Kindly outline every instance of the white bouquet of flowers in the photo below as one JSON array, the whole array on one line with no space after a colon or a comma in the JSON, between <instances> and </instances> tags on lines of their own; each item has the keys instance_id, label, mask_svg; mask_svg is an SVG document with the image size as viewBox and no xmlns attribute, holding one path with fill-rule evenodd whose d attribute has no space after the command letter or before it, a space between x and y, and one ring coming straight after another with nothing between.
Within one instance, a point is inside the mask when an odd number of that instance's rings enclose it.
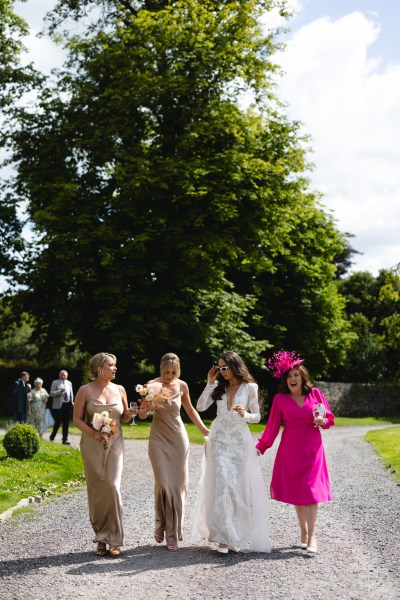
<instances>
[{"instance_id":1,"label":"white bouquet of flowers","mask_svg":"<svg viewBox=\"0 0 400 600\"><path fill-rule=\"evenodd\" d=\"M168 391L164 389L161 383L149 383L144 385L138 384L136 385L135 390L139 395L141 399L151 403L150 410L156 409L163 405L171 405L172 399Z\"/></svg>"},{"instance_id":2,"label":"white bouquet of flowers","mask_svg":"<svg viewBox=\"0 0 400 600\"><path fill-rule=\"evenodd\" d=\"M115 432L115 421L110 416L109 411L103 411L102 413L94 413L92 423L95 430L99 431L106 436L106 438L103 443L104 449L108 449L109 445L109 439Z\"/></svg>"}]
</instances>

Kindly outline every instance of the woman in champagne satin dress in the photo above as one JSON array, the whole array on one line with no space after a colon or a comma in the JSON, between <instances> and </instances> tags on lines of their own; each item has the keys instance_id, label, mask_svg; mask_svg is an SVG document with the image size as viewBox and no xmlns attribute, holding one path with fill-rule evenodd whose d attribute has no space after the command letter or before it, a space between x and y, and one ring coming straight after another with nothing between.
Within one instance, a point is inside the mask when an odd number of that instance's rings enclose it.
<instances>
[{"instance_id":1,"label":"woman in champagne satin dress","mask_svg":"<svg viewBox=\"0 0 400 600\"><path fill-rule=\"evenodd\" d=\"M125 388L112 382L117 371L115 355L107 353L99 353L92 357L89 365L92 381L80 387L75 399L74 412L74 423L82 432L80 446L86 478L90 520L95 534L94 540L97 544L96 554L102 556L108 552L113 556L118 556L124 540L122 520L122 509L120 489L124 450L122 432L120 422L132 420L132 410L128 408ZM95 429L93 425L94 413L108 412L110 417L115 422L113 435Z\"/></svg>"},{"instance_id":2,"label":"woman in champagne satin dress","mask_svg":"<svg viewBox=\"0 0 400 600\"><path fill-rule=\"evenodd\" d=\"M165 537L168 551L178 551L178 542L182 540L182 530L188 485L188 468L189 442L186 430L180 415L181 404L188 416L203 434L207 435L208 431L197 412L192 405L187 384L179 379L180 373L180 362L178 356L172 353L167 353L162 357L160 367L160 376L147 384L160 384L160 390L169 397L169 402L155 407L149 401L142 400L139 411L139 418L146 418L150 410L154 410L149 443L149 455L153 470L155 482L154 488L155 500L155 524L154 537L157 543L162 543Z\"/></svg>"}]
</instances>

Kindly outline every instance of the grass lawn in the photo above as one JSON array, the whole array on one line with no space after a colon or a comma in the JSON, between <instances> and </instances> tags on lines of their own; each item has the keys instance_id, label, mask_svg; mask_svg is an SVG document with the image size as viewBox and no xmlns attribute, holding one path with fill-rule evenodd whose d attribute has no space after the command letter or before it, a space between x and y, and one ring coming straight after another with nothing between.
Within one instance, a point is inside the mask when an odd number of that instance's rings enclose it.
<instances>
[{"instance_id":1,"label":"grass lawn","mask_svg":"<svg viewBox=\"0 0 400 600\"><path fill-rule=\"evenodd\" d=\"M379 430L369 431L364 438L366 441L370 442L380 457L385 468L390 470L396 480L400 482L400 425Z\"/></svg>"},{"instance_id":2,"label":"grass lawn","mask_svg":"<svg viewBox=\"0 0 400 600\"><path fill-rule=\"evenodd\" d=\"M38 451L33 457L23 460L8 457L1 442L1 437L0 442L0 514L9 508L14 506L22 499L31 496L37 496L46 497L64 494L68 490L78 487L84 484L83 466L79 450L42 440Z\"/></svg>"}]
</instances>

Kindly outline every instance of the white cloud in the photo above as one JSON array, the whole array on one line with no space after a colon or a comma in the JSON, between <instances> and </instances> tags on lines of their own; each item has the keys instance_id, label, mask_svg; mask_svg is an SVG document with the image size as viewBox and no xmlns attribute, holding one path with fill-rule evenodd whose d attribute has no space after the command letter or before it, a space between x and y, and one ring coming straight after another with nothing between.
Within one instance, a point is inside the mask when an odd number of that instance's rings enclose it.
<instances>
[{"instance_id":1,"label":"white cloud","mask_svg":"<svg viewBox=\"0 0 400 600\"><path fill-rule=\"evenodd\" d=\"M400 64L391 64L369 58L368 51L381 33L374 16L354 12L334 21L328 18L317 19L302 27L291 37L286 50L278 59L286 74L279 82L280 96L289 103L290 116L303 122L305 131L311 134L312 160L316 166L312 179L313 187L325 193L324 204L334 212L340 230L356 234L351 245L365 254L357 259L354 269L376 272L381 268L389 268L400 261L400 237L397 230L400 219L400 182L398 133L400 129Z\"/></svg>"}]
</instances>

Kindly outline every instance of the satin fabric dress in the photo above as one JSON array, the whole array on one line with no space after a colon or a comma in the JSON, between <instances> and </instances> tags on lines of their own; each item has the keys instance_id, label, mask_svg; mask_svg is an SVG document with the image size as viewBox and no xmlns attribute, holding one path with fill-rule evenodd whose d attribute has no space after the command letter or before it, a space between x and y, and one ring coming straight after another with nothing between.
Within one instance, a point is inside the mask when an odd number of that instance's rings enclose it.
<instances>
[{"instance_id":1,"label":"satin fabric dress","mask_svg":"<svg viewBox=\"0 0 400 600\"><path fill-rule=\"evenodd\" d=\"M181 392L172 397L172 404L154 410L152 425L150 434L148 451L154 475L155 515L155 528L165 531L167 545L175 545L182 540L182 530L188 486L188 471L189 441L187 433L180 415L181 401Z\"/></svg>"},{"instance_id":2,"label":"satin fabric dress","mask_svg":"<svg viewBox=\"0 0 400 600\"><path fill-rule=\"evenodd\" d=\"M306 505L331 501L331 494L328 470L320 428L313 425L313 411L318 403L324 404L326 412L323 429L327 429L334 424L334 416L331 411L327 400L320 389L314 387L305 398L303 406L299 407L290 394L279 393L274 397L269 418L265 429L256 446L262 454L273 444L283 423L283 431L274 464L270 488L271 498L275 500L294 505Z\"/></svg>"},{"instance_id":3,"label":"satin fabric dress","mask_svg":"<svg viewBox=\"0 0 400 600\"><path fill-rule=\"evenodd\" d=\"M199 486L192 536L193 543L202 539L247 551L271 552L271 545L268 523L268 499L259 461L254 445L254 440L247 423L258 423L260 419L258 399L258 386L254 383L242 383L234 397L233 405L243 405L246 411L243 418L232 410L228 410L226 392L217 402L217 416L212 423L206 443ZM214 401L211 395L217 385L215 382L206 386L197 403L196 409L200 412L206 410Z\"/></svg>"},{"instance_id":4,"label":"satin fabric dress","mask_svg":"<svg viewBox=\"0 0 400 600\"><path fill-rule=\"evenodd\" d=\"M104 448L103 444L94 438L82 433L80 448L83 461L87 487L89 514L90 519L95 535L94 542L103 542L112 546L123 546L124 536L122 521L122 506L120 488L123 464L124 447L120 420L123 410L122 397L108 404L105 404L88 397L85 406L85 422L92 427L93 414L105 411L110 411L110 417L116 421L115 432L109 439L108 449Z\"/></svg>"}]
</instances>

